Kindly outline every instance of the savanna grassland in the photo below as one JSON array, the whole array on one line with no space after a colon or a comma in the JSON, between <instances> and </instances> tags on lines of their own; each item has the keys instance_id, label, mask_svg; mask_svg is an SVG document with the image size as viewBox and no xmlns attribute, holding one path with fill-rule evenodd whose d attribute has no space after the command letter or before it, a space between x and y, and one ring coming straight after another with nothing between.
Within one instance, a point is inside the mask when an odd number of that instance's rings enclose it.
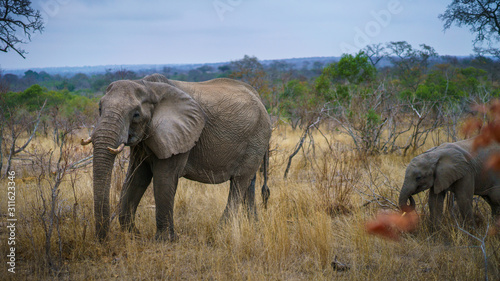
<instances>
[{"instance_id":1,"label":"savanna grassland","mask_svg":"<svg viewBox=\"0 0 500 281\"><path fill-rule=\"evenodd\" d=\"M12 170L16 172L15 216L17 220L15 234L15 274L8 272L7 255L10 251L7 238L11 234L5 229L6 219L8 177L1 180L1 213L0 244L2 280L103 280L336 280L484 280L486 272L491 281L500 278L499 235L484 236L491 221L488 209L481 199L475 203L479 226L474 234L480 242L458 228L450 215L444 231L431 234L427 228L426 194L415 197L421 222L414 233L402 235L398 242L366 234L364 223L383 209L394 209L406 166L413 156L441 142L438 131L430 135L424 146L404 157L399 153L365 156L355 151L349 137L334 130L315 131L294 158L287 179L282 178L287 162L302 133L282 124L274 129L271 144L269 179L271 194L267 210L261 204L260 187L257 197L258 221L249 220L242 211L224 225L219 220L227 200L229 184L206 185L182 179L177 190L174 215L179 241L162 243L154 241L155 225L155 205L150 187L138 207L137 225L142 234L135 236L121 231L114 215L109 240L101 245L94 236L92 180L91 164L66 171L59 186L54 189L59 173L48 172L48 167L55 167L61 153L65 154L60 163L73 163L92 154L91 146L81 147L78 140L85 135L82 131L68 137L65 148L60 151L51 138L36 137L21 158L36 154L40 157L14 161ZM111 193L112 211L116 214L120 191L126 170L126 150L115 163ZM262 183L262 177L258 176L258 185Z\"/></svg>"},{"instance_id":2,"label":"savanna grassland","mask_svg":"<svg viewBox=\"0 0 500 281\"><path fill-rule=\"evenodd\" d=\"M402 234L398 242L367 234L364 224L382 211L395 211L406 166L414 156L434 146L463 138L461 126L474 110L500 96L500 79L497 60L480 56L471 58L439 57L432 47L422 44L419 49L403 41L368 47L355 55L345 54L336 62L325 65L319 61L300 66L278 61L263 66L257 58L248 56L215 69L207 65L183 73L175 69L164 68L161 73L170 79L196 82L218 77L234 78L248 83L255 88L273 121L273 132L270 145L269 185L271 195L267 209L261 204L260 188L257 187L258 221L250 220L243 211L224 224L219 222L227 201L229 184L206 185L181 179L175 199L174 218L179 241L160 243L155 241L155 204L151 188L147 190L138 208L137 223L140 235L121 232L116 215L120 192L127 168L128 148L115 161L111 189L112 222L108 241L99 244L94 233L91 146L80 146L80 139L88 137L98 117L98 101L112 81L124 79L140 79L147 74L123 70L90 75L77 74L72 77L27 71L22 78L12 74L1 75L0 86L0 203L0 249L1 279L64 280L332 280L471 280L500 280L500 235L491 231L493 223L488 207L481 198L473 201L478 227L471 234L458 227L451 203L447 211L448 216L439 232L429 232L426 192L415 196L420 223L414 232ZM11 256L15 253L15 273L9 272ZM17 218L15 231L8 227L10 218ZM15 199L7 192L15 184ZM383 58L388 62L387 66L375 65ZM262 186L262 175L257 176L257 186ZM294 155L285 179L290 155Z\"/></svg>"}]
</instances>

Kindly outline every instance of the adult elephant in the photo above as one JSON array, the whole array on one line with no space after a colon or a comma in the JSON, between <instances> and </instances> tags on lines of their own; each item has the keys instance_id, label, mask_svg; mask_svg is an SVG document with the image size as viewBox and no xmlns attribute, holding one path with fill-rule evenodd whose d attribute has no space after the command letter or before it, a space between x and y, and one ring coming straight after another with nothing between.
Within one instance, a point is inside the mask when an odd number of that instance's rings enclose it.
<instances>
[{"instance_id":1,"label":"adult elephant","mask_svg":"<svg viewBox=\"0 0 500 281\"><path fill-rule=\"evenodd\" d=\"M441 219L446 191L453 192L462 217L468 224L473 224L473 195L480 195L490 206L494 217L500 216L500 183L494 172L485 168L485 163L492 154L500 152L500 145L492 144L475 152L471 152L474 138L453 143L448 143L435 147L412 159L406 170L404 182L399 197L399 204L402 210L413 210L416 204L411 196L430 188L428 203L432 225L437 226ZM409 199L411 205L406 205Z\"/></svg>"},{"instance_id":2,"label":"adult elephant","mask_svg":"<svg viewBox=\"0 0 500 281\"><path fill-rule=\"evenodd\" d=\"M134 220L137 207L148 185L153 181L154 196L156 207L157 240L175 239L173 212L175 195L179 177L184 177L198 182L216 184L230 180L230 187L227 205L222 217L226 217L244 201L248 210L256 214L254 198L255 194L255 175L260 166L264 162L264 184L262 188L263 199L266 204L270 193L266 183L268 148L271 132L270 118L256 91L250 85L230 79L216 79L204 82L194 83L170 80L159 74L154 74L139 80L122 80L111 83L99 103L99 118L90 139L82 140L82 144L94 143L93 170L94 211L96 234L100 240L105 239L109 228L110 218L109 198L112 169L116 154L122 151L125 145L132 147L128 171L121 193L119 219L121 227L130 231L136 231Z\"/></svg>"}]
</instances>

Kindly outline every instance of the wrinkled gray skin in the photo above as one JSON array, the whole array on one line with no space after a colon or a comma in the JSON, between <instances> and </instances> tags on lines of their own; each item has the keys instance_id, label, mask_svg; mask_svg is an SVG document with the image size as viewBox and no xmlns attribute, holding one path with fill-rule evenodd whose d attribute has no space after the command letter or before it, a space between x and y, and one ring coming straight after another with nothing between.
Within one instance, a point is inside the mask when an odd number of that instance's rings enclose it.
<instances>
[{"instance_id":1,"label":"wrinkled gray skin","mask_svg":"<svg viewBox=\"0 0 500 281\"><path fill-rule=\"evenodd\" d=\"M412 200L411 195L430 189L428 202L430 213L431 222L434 227L438 227L441 220L445 195L447 191L453 192L462 217L470 225L474 225L473 214L473 195L479 195L490 205L493 216L500 216L500 185L498 179L493 171L484 169L485 163L494 152L500 152L500 148L497 144L493 144L474 153L471 152L473 139L451 143L447 143L431 149L412 159L406 170L404 182L399 197L399 204L402 210L407 210L415 208L407 205L408 200Z\"/></svg>"},{"instance_id":2,"label":"wrinkled gray skin","mask_svg":"<svg viewBox=\"0 0 500 281\"><path fill-rule=\"evenodd\" d=\"M97 236L101 241L106 238L110 220L110 209L109 205L110 183L115 154L110 152L109 148L117 148L123 143L131 148L129 167L121 194L119 219L121 227L130 231L136 231L134 220L137 207L148 185L153 182L156 211L157 232L155 238L160 240L175 239L173 215L174 199L179 178L184 177L198 182L216 184L230 180L230 188L227 205L223 215L224 219L244 201L250 213L256 214L254 199L255 193L255 177L257 171L267 156L271 129L270 119L256 91L247 84L229 79L218 79L197 83L193 83L170 80L159 74L154 74L137 81L123 80L111 83L100 101L100 117L91 137L94 148L93 172L94 206ZM264 199L266 204L269 193L265 180L262 190ZM264 176L268 172L264 161Z\"/></svg>"}]
</instances>

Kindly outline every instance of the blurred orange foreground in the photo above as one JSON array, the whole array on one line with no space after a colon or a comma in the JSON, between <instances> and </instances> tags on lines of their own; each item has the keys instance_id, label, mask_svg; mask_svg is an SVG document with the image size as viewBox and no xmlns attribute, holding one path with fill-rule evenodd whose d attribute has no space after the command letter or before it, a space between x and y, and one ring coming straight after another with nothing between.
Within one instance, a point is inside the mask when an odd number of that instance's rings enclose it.
<instances>
[{"instance_id":1,"label":"blurred orange foreground","mask_svg":"<svg viewBox=\"0 0 500 281\"><path fill-rule=\"evenodd\" d=\"M399 213L401 212L383 211L378 213L374 220L369 221L365 223L365 228L368 233L378 235L385 238L397 241L400 237L401 233L411 232L416 229L419 221L419 217L415 211Z\"/></svg>"}]
</instances>

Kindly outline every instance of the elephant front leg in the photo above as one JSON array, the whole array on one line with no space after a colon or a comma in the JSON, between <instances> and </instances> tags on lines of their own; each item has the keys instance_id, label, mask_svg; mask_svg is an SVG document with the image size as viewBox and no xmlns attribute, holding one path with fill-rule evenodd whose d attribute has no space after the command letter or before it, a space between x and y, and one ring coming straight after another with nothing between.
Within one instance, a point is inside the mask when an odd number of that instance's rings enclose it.
<instances>
[{"instance_id":1,"label":"elephant front leg","mask_svg":"<svg viewBox=\"0 0 500 281\"><path fill-rule=\"evenodd\" d=\"M432 189L429 192L429 197L428 202L430 214L431 229L434 231L439 230L441 224L443 208L446 191L442 192L436 195Z\"/></svg>"},{"instance_id":2,"label":"elephant front leg","mask_svg":"<svg viewBox=\"0 0 500 281\"><path fill-rule=\"evenodd\" d=\"M153 172L154 195L156 206L156 216L157 232L154 239L163 241L167 240L174 241L178 239L176 233L175 235L173 214L174 208L174 201L179 178L185 166L188 157L188 153L175 155L168 159L160 160L155 161Z\"/></svg>"},{"instance_id":3,"label":"elephant front leg","mask_svg":"<svg viewBox=\"0 0 500 281\"><path fill-rule=\"evenodd\" d=\"M140 233L135 226L135 215L140 201L151 181L152 177L152 172L150 167L143 158L138 157L136 153L132 153L130 164L125 181L122 188L120 199L120 206L119 221L122 229L125 229L131 232Z\"/></svg>"},{"instance_id":4,"label":"elephant front leg","mask_svg":"<svg viewBox=\"0 0 500 281\"><path fill-rule=\"evenodd\" d=\"M153 180L154 184L154 194L156 206L156 217L157 231L155 237L156 241L157 240L167 241L165 240L176 241L178 238L176 234L175 235L173 214L174 206L174 200L178 182L178 178L173 178L172 175L169 179L161 180L156 180L156 176Z\"/></svg>"}]
</instances>

